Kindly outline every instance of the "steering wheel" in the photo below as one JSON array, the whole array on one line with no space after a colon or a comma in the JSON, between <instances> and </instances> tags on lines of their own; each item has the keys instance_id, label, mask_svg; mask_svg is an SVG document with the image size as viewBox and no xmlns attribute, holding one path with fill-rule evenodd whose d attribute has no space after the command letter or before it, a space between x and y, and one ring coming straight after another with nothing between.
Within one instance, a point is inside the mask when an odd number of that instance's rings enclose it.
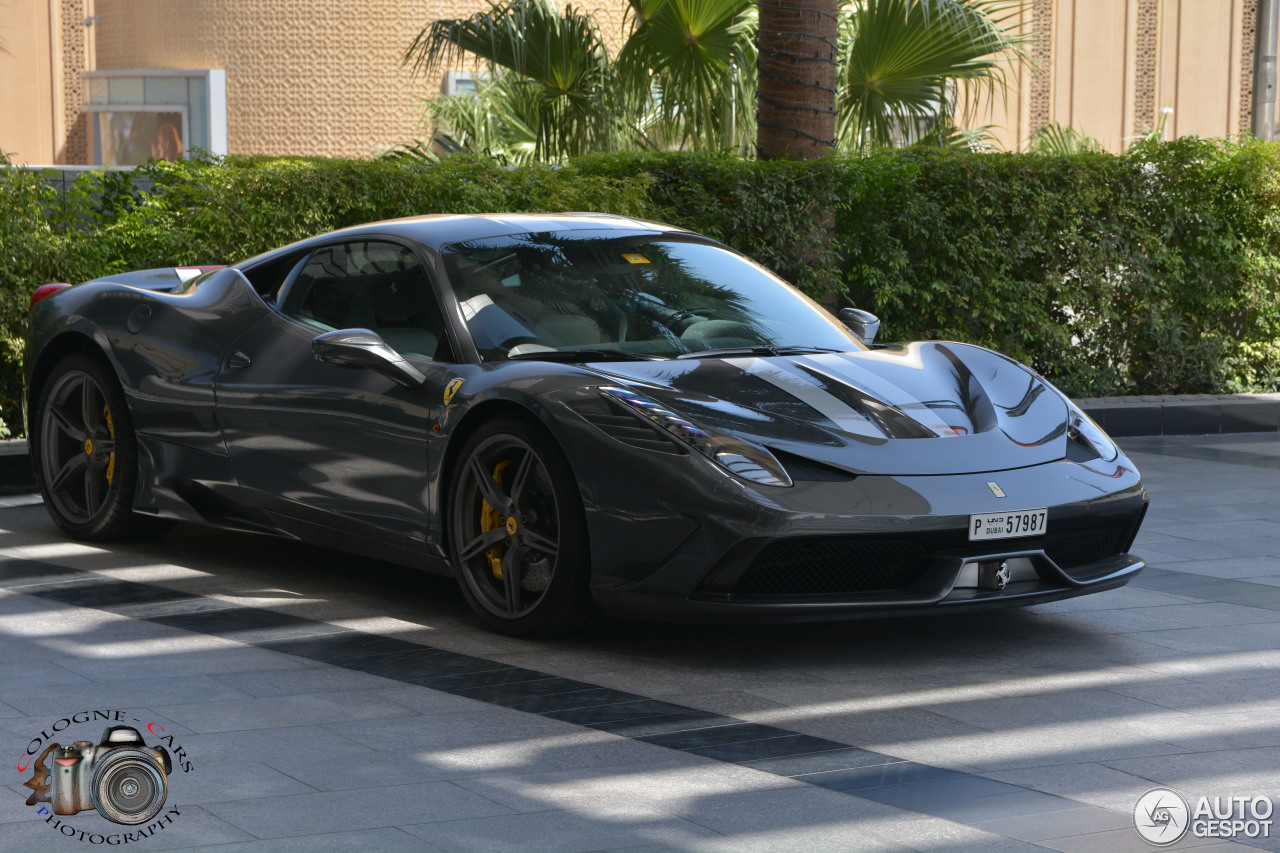
<instances>
[{"instance_id":1,"label":"steering wheel","mask_svg":"<svg viewBox=\"0 0 1280 853\"><path fill-rule=\"evenodd\" d=\"M497 345L497 349L502 349L509 350L521 344L528 343L536 343L539 338L529 335L516 335L506 339Z\"/></svg>"},{"instance_id":2,"label":"steering wheel","mask_svg":"<svg viewBox=\"0 0 1280 853\"><path fill-rule=\"evenodd\" d=\"M716 313L715 309L705 308L697 308L693 309L686 309L677 311L671 318L671 323L684 323L686 328L694 323L691 322L696 318L709 319L714 317Z\"/></svg>"}]
</instances>

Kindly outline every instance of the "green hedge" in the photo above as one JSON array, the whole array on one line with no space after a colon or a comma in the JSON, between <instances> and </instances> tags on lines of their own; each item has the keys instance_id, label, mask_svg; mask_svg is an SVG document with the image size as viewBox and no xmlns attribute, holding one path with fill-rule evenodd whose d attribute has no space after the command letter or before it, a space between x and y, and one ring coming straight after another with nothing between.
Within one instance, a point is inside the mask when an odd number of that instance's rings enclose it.
<instances>
[{"instance_id":1,"label":"green hedge","mask_svg":"<svg viewBox=\"0 0 1280 853\"><path fill-rule=\"evenodd\" d=\"M382 218L433 212L598 210L667 221L723 239L817 296L834 287L884 319L883 339L944 338L977 342L1026 361L1073 395L1276 390L1280 385L1280 144L1187 139L1142 147L1124 156L1085 154L1064 157L909 150L804 163L748 161L725 155L675 153L596 155L562 168L503 168L483 159L456 157L438 163L242 157L145 167L156 190L139 194L120 173L86 175L63 202L31 172L0 168L0 414L12 429L19 421L21 339L30 289L48 280L77 281L124 269L231 262L325 230Z\"/></svg>"}]
</instances>

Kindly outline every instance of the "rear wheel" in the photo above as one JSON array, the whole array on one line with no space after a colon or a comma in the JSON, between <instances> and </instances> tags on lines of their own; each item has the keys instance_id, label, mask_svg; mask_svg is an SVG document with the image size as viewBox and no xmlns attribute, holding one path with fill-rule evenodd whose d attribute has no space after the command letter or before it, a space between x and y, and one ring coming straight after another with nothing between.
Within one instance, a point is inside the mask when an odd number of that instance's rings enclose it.
<instances>
[{"instance_id":1,"label":"rear wheel","mask_svg":"<svg viewBox=\"0 0 1280 853\"><path fill-rule=\"evenodd\" d=\"M449 504L449 538L452 561L466 599L483 622L498 632L522 636L551 636L581 628L596 615L588 588L590 573L585 518L575 479L561 451L542 429L518 419L505 418L483 425L462 447Z\"/></svg>"},{"instance_id":2,"label":"rear wheel","mask_svg":"<svg viewBox=\"0 0 1280 853\"><path fill-rule=\"evenodd\" d=\"M138 462L137 445L123 393L114 375L103 365L83 355L71 355L55 365L45 383L35 412L33 453L36 475L49 513L59 527L74 538L94 540L119 539L151 530L153 520L132 513L132 501L137 479Z\"/></svg>"}]
</instances>

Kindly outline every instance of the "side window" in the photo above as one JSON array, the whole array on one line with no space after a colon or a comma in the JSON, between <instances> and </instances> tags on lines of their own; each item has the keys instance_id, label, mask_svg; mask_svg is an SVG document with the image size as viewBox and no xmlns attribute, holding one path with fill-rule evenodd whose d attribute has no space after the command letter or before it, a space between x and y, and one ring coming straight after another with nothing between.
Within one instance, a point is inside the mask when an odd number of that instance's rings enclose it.
<instances>
[{"instance_id":1,"label":"side window","mask_svg":"<svg viewBox=\"0 0 1280 853\"><path fill-rule=\"evenodd\" d=\"M261 263L251 268L242 271L257 293L268 301L276 301L282 288L298 265L308 256L304 253L293 253L266 263Z\"/></svg>"},{"instance_id":2,"label":"side window","mask_svg":"<svg viewBox=\"0 0 1280 853\"><path fill-rule=\"evenodd\" d=\"M320 248L309 257L285 295L283 313L322 331L362 327L376 332L392 347L405 355L444 360L452 359L444 331L444 322L426 270L412 250L397 244L377 241L358 241Z\"/></svg>"}]
</instances>

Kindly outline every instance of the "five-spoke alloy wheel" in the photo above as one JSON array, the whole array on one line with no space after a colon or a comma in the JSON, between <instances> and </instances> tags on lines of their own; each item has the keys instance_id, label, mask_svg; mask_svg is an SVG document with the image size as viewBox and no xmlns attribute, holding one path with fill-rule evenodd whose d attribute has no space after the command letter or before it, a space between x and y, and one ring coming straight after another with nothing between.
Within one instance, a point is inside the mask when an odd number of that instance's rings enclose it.
<instances>
[{"instance_id":1,"label":"five-spoke alloy wheel","mask_svg":"<svg viewBox=\"0 0 1280 853\"><path fill-rule=\"evenodd\" d=\"M37 476L49 513L60 528L78 539L115 539L139 532L146 522L132 515L132 500L137 474L137 447L129 416L117 379L102 364L83 355L72 355L58 363L45 380L33 421L33 454Z\"/></svg>"},{"instance_id":2,"label":"five-spoke alloy wheel","mask_svg":"<svg viewBox=\"0 0 1280 853\"><path fill-rule=\"evenodd\" d=\"M585 520L575 480L558 446L539 428L522 420L506 418L486 423L467 440L457 460L448 515L451 556L463 590L473 609L490 627L509 634L543 636L570 631L584 624L595 612L588 590L589 566Z\"/></svg>"}]
</instances>

